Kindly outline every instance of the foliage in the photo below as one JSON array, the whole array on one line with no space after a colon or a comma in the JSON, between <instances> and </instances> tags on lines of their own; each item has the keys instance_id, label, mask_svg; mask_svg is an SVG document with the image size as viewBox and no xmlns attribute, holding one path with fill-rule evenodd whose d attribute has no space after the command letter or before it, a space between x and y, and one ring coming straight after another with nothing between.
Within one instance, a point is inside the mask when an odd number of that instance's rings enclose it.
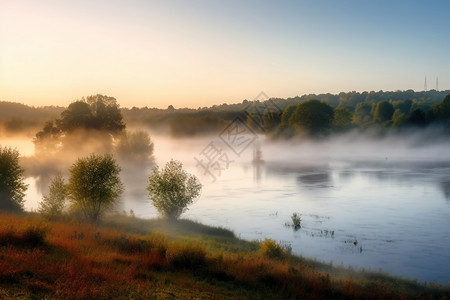
<instances>
[{"instance_id":1,"label":"foliage","mask_svg":"<svg viewBox=\"0 0 450 300\"><path fill-rule=\"evenodd\" d=\"M72 132L78 129L91 129L109 132L114 134L122 131L125 127L119 107L115 98L98 94L98 95L89 96L85 99L79 100L71 103L67 109L61 113L61 117L57 122L60 129L64 132Z\"/></svg>"},{"instance_id":2,"label":"foliage","mask_svg":"<svg viewBox=\"0 0 450 300\"><path fill-rule=\"evenodd\" d=\"M408 124L411 125L417 126L419 127L424 126L427 124L427 120L425 112L419 108L412 111L407 121L408 121Z\"/></svg>"},{"instance_id":3,"label":"foliage","mask_svg":"<svg viewBox=\"0 0 450 300\"><path fill-rule=\"evenodd\" d=\"M377 104L377 105L375 109L374 116L374 120L383 123L392 119L392 118L394 111L393 105L387 101L382 101Z\"/></svg>"},{"instance_id":4,"label":"foliage","mask_svg":"<svg viewBox=\"0 0 450 300\"><path fill-rule=\"evenodd\" d=\"M286 253L282 246L272 239L266 238L261 244L261 249L263 256L273 259L282 259L286 258Z\"/></svg>"},{"instance_id":5,"label":"foliage","mask_svg":"<svg viewBox=\"0 0 450 300\"><path fill-rule=\"evenodd\" d=\"M166 250L166 258L168 263L173 266L177 268L182 268L195 269L204 266L206 263L206 252L204 248L200 246L193 243L174 243Z\"/></svg>"},{"instance_id":6,"label":"foliage","mask_svg":"<svg viewBox=\"0 0 450 300\"><path fill-rule=\"evenodd\" d=\"M221 240L215 248L211 248L209 238L200 237L186 242L186 236L181 236L169 242L159 234L133 234L118 230L72 222L51 222L43 225L39 218L26 217L20 218L14 215L0 215L0 298L15 299L155 299L163 298L196 299L226 298L237 299L447 299L450 293L449 287L432 284L424 285L413 281L396 278L385 274L369 272L358 272L340 267L336 268L285 253L282 259L258 255L259 248L248 248L252 243L234 238ZM154 230L151 225L154 220L141 220L144 228ZM235 244L246 245L238 251L226 249ZM273 241L269 241L267 245L279 245ZM135 218L129 218L128 222L135 222ZM275 246L277 255L282 252ZM172 232L170 236L176 236L177 232ZM189 236L197 236L194 231Z\"/></svg>"},{"instance_id":7,"label":"foliage","mask_svg":"<svg viewBox=\"0 0 450 300\"><path fill-rule=\"evenodd\" d=\"M281 117L282 113L280 111L271 108L267 106L263 112L262 119L262 125L265 132L268 133L273 132L279 125L281 121Z\"/></svg>"},{"instance_id":8,"label":"foliage","mask_svg":"<svg viewBox=\"0 0 450 300\"><path fill-rule=\"evenodd\" d=\"M75 133L94 131L108 137L110 144L112 141L110 135L116 135L122 132L125 128L125 124L118 104L115 98L97 94L99 95L89 96L76 101L70 104L67 109L62 112L60 118L46 123L41 131L36 134L34 141L36 151L40 154L50 153L54 154L63 146L70 149L75 144L79 144L76 139L75 142L71 139ZM102 137L106 143L106 137ZM83 138L87 135L83 133Z\"/></svg>"},{"instance_id":9,"label":"foliage","mask_svg":"<svg viewBox=\"0 0 450 300\"><path fill-rule=\"evenodd\" d=\"M161 171L156 165L154 168L152 174L149 178L149 184L147 188L150 197L154 205L160 214L171 219L176 219L186 210L188 205L193 203L193 200L199 196L201 191L202 186L196 177L185 172L182 167L182 163L171 159Z\"/></svg>"},{"instance_id":10,"label":"foliage","mask_svg":"<svg viewBox=\"0 0 450 300\"><path fill-rule=\"evenodd\" d=\"M349 109L340 107L335 109L334 113L334 117L332 123L333 128L340 130L342 130L350 127L352 123L353 114Z\"/></svg>"},{"instance_id":11,"label":"foliage","mask_svg":"<svg viewBox=\"0 0 450 300\"><path fill-rule=\"evenodd\" d=\"M2 147L0 144L0 210L4 210L16 212L22 211L23 207L25 192L27 190L27 186L24 182L24 172L19 163L19 152L15 149L8 147Z\"/></svg>"},{"instance_id":12,"label":"foliage","mask_svg":"<svg viewBox=\"0 0 450 300\"><path fill-rule=\"evenodd\" d=\"M119 138L117 144L115 148L117 155L118 159L125 164L130 164L144 166L151 165L154 161L153 152L154 148L154 144L151 139L148 133L142 130L140 131L128 132L124 132Z\"/></svg>"},{"instance_id":13,"label":"foliage","mask_svg":"<svg viewBox=\"0 0 450 300\"><path fill-rule=\"evenodd\" d=\"M123 191L123 187L119 177L120 169L113 157L110 154L100 155L93 154L88 157L80 158L74 163L70 169L70 178L67 187L69 198L75 207L80 209L86 218L94 222L100 218L102 213L116 203Z\"/></svg>"},{"instance_id":14,"label":"foliage","mask_svg":"<svg viewBox=\"0 0 450 300\"><path fill-rule=\"evenodd\" d=\"M67 195L67 191L65 185L63 177L61 174L57 174L52 180L49 189L49 195L44 195L42 200L39 204L39 210L38 208L39 213L43 215L46 219L53 219L56 217L60 216L63 212Z\"/></svg>"},{"instance_id":15,"label":"foliage","mask_svg":"<svg viewBox=\"0 0 450 300\"><path fill-rule=\"evenodd\" d=\"M372 108L372 104L366 102L362 102L357 104L355 110L353 117L353 123L357 124L358 125L363 125L368 123L372 120L372 116L371 112Z\"/></svg>"},{"instance_id":16,"label":"foliage","mask_svg":"<svg viewBox=\"0 0 450 300\"><path fill-rule=\"evenodd\" d=\"M395 127L399 127L403 126L407 123L408 119L404 113L399 109L397 108L394 112L392 119L394 128Z\"/></svg>"},{"instance_id":17,"label":"foliage","mask_svg":"<svg viewBox=\"0 0 450 300\"><path fill-rule=\"evenodd\" d=\"M297 230L301 228L301 218L299 214L295 213L293 213L291 217L292 223L295 230Z\"/></svg>"},{"instance_id":18,"label":"foliage","mask_svg":"<svg viewBox=\"0 0 450 300\"><path fill-rule=\"evenodd\" d=\"M450 94L446 96L440 103L433 105L432 110L436 118L440 121L448 121L450 118Z\"/></svg>"},{"instance_id":19,"label":"foliage","mask_svg":"<svg viewBox=\"0 0 450 300\"><path fill-rule=\"evenodd\" d=\"M328 132L332 122L334 113L333 109L328 104L321 102L317 100L309 100L299 104L296 109L291 118L292 125L294 125L299 131L303 131L311 135L320 135Z\"/></svg>"}]
</instances>

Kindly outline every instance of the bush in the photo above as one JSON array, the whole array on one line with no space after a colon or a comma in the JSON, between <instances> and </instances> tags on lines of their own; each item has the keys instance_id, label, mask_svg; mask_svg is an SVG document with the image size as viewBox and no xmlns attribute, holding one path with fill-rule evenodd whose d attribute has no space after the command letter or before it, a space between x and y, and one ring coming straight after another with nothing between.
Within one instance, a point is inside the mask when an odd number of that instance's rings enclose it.
<instances>
[{"instance_id":1,"label":"bush","mask_svg":"<svg viewBox=\"0 0 450 300\"><path fill-rule=\"evenodd\" d=\"M177 268L193 269L201 267L206 264L206 252L204 248L198 245L190 243L184 243L182 244L173 244L167 249L166 254L166 259L169 264L174 267Z\"/></svg>"},{"instance_id":2,"label":"bush","mask_svg":"<svg viewBox=\"0 0 450 300\"><path fill-rule=\"evenodd\" d=\"M20 231L9 230L0 232L0 246L5 245L14 245L23 247L34 248L39 247L45 245L46 232L46 228L42 226L33 226L31 225Z\"/></svg>"},{"instance_id":3,"label":"bush","mask_svg":"<svg viewBox=\"0 0 450 300\"><path fill-rule=\"evenodd\" d=\"M264 256L271 259L277 259L281 260L285 258L286 257L286 253L282 246L279 244L274 240L266 238L261 244L261 249L263 256Z\"/></svg>"},{"instance_id":4,"label":"bush","mask_svg":"<svg viewBox=\"0 0 450 300\"><path fill-rule=\"evenodd\" d=\"M189 174L184 170L181 162L172 160L166 164L165 168L161 170L156 166L154 167L152 175L149 178L149 184L147 188L151 200L154 206L162 216L173 220L178 218L187 208L200 194L202 186L198 179L193 175Z\"/></svg>"}]
</instances>

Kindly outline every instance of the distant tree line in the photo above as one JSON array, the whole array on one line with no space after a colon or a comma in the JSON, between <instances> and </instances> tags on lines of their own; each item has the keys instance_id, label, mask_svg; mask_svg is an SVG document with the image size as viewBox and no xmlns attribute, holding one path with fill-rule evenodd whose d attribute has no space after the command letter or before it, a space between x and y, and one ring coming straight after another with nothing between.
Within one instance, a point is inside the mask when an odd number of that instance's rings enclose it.
<instances>
[{"instance_id":1,"label":"distant tree line","mask_svg":"<svg viewBox=\"0 0 450 300\"><path fill-rule=\"evenodd\" d=\"M350 129L387 128L424 127L431 124L445 124L445 115L442 102L450 91L430 91L416 92L412 90L388 92L390 91L353 92L334 94L311 94L286 99L274 98L264 101L257 100L251 101L245 100L240 103L215 105L208 107L200 107L196 109L184 108L176 109L172 106L162 109L143 107L123 108L122 112L128 124L143 124L155 129L167 129L172 136L192 136L204 134L214 134L220 132L228 123L233 121L237 116L244 118L252 129L271 136L287 138L305 134L319 136L334 132L342 132ZM326 116L319 115L313 116L314 107L326 110ZM327 106L320 105L314 101L297 111L298 106L311 100L315 100ZM314 122L319 124L307 124L308 115ZM323 117L320 122L315 117ZM329 107L333 111L331 115Z\"/></svg>"},{"instance_id":2,"label":"distant tree line","mask_svg":"<svg viewBox=\"0 0 450 300\"><path fill-rule=\"evenodd\" d=\"M200 135L217 133L238 116L246 119L251 128L275 136L294 136L298 134L299 126L289 122L289 118L299 104L313 99L329 105L335 112L328 131L343 131L353 128L365 129L371 127L398 128L414 126L421 127L433 124L446 124L445 103L437 107L450 92L433 90L418 92L407 90L406 91L350 92L335 94L311 94L289 98L272 98L266 101L258 100L251 101L245 100L239 103L214 105L210 107L186 108L174 108L171 104L165 109L144 107L120 108L114 98L101 95L90 96L74 102L66 109L59 107L40 107L36 108L16 103L0 102L0 125L5 131L12 132L42 125L37 141L40 138L59 141L61 135L82 128L90 130L106 130L113 134L123 131L125 123L134 126L144 126L157 130L163 130L175 137ZM325 132L321 129L321 135Z\"/></svg>"}]
</instances>

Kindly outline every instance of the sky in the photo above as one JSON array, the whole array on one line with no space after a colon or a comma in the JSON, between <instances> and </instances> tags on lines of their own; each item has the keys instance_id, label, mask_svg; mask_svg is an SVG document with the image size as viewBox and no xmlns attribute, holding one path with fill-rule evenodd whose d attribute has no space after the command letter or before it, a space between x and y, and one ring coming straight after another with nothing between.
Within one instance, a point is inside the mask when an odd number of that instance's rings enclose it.
<instances>
[{"instance_id":1,"label":"sky","mask_svg":"<svg viewBox=\"0 0 450 300\"><path fill-rule=\"evenodd\" d=\"M313 93L335 93L353 91L365 91L424 90L425 75L428 89L436 88L436 77L439 81L439 90L450 89L450 1L370 0L289 1L195 0L190 1L100 0L0 0L0 101L13 101L35 106L56 105L65 106L84 96L102 94L114 97L122 107L201 107L252 100L262 92L271 97L284 98Z\"/></svg>"}]
</instances>

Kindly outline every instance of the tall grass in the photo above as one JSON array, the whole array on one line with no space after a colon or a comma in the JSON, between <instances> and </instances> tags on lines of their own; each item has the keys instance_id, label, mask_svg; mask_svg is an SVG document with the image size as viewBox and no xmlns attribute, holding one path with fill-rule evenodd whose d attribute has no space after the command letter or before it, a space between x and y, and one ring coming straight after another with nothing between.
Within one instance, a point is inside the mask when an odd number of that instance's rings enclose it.
<instances>
[{"instance_id":1,"label":"tall grass","mask_svg":"<svg viewBox=\"0 0 450 300\"><path fill-rule=\"evenodd\" d=\"M126 224L126 219L121 220L129 230L138 223L147 225L146 234L131 233L115 228L110 223L106 227L67 221L44 223L39 218L0 215L0 298L21 299L90 299L200 298L208 299L215 298L298 299L444 299L450 295L449 289L441 286L430 287L399 280L386 280L382 277L359 279L333 275L315 268L308 263L292 255L273 240L266 240L261 243L247 243L236 238L225 231L214 229L206 230L202 224L188 222L163 226L170 237L157 231L157 227L164 225L159 221L136 221L136 217L129 219L130 224ZM187 235L180 235L180 226L184 227L183 232ZM158 225L153 228L149 224Z\"/></svg>"}]
</instances>

